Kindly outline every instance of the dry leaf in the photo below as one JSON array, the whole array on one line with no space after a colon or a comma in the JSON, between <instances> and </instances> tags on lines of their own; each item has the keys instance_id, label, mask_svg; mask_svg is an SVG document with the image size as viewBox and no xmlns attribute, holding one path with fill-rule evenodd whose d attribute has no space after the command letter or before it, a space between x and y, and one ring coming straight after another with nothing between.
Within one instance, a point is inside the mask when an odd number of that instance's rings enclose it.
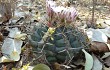
<instances>
[{"instance_id":1,"label":"dry leaf","mask_svg":"<svg viewBox=\"0 0 110 70\"><path fill-rule=\"evenodd\" d=\"M21 48L23 41L15 39L14 39L18 32L19 33L21 32L17 29L19 28L13 28L8 30L10 31L10 32L8 36L11 38L7 38L5 39L1 49L3 54L3 56L4 56L9 60L14 61L18 61L20 58ZM2 61L3 61L3 60L2 59Z\"/></svg>"},{"instance_id":2,"label":"dry leaf","mask_svg":"<svg viewBox=\"0 0 110 70\"><path fill-rule=\"evenodd\" d=\"M104 29L100 29L106 36L110 38L110 28L108 27Z\"/></svg>"},{"instance_id":3,"label":"dry leaf","mask_svg":"<svg viewBox=\"0 0 110 70\"><path fill-rule=\"evenodd\" d=\"M4 56L3 55L0 59L0 63L3 62L13 62L13 61Z\"/></svg>"},{"instance_id":4,"label":"dry leaf","mask_svg":"<svg viewBox=\"0 0 110 70\"><path fill-rule=\"evenodd\" d=\"M108 38L107 37L100 29L91 29L91 28L87 30L87 35L91 42L92 40L92 42L95 41L100 42L107 43Z\"/></svg>"},{"instance_id":5,"label":"dry leaf","mask_svg":"<svg viewBox=\"0 0 110 70\"><path fill-rule=\"evenodd\" d=\"M109 67L110 67L110 56L108 57L104 60L104 64Z\"/></svg>"},{"instance_id":6,"label":"dry leaf","mask_svg":"<svg viewBox=\"0 0 110 70\"><path fill-rule=\"evenodd\" d=\"M56 62L55 64L54 62L54 68L57 70L61 70L61 65L60 64Z\"/></svg>"},{"instance_id":7,"label":"dry leaf","mask_svg":"<svg viewBox=\"0 0 110 70\"><path fill-rule=\"evenodd\" d=\"M6 38L1 49L4 56L8 57L10 60L17 61L20 59L21 47L23 42L21 41L8 38Z\"/></svg>"},{"instance_id":8,"label":"dry leaf","mask_svg":"<svg viewBox=\"0 0 110 70\"><path fill-rule=\"evenodd\" d=\"M104 66L103 70L110 70L110 66L109 68L105 67Z\"/></svg>"},{"instance_id":9,"label":"dry leaf","mask_svg":"<svg viewBox=\"0 0 110 70\"><path fill-rule=\"evenodd\" d=\"M12 18L12 17L11 4L9 3L1 2L0 5L0 13L2 18L2 22L6 22Z\"/></svg>"},{"instance_id":10,"label":"dry leaf","mask_svg":"<svg viewBox=\"0 0 110 70\"><path fill-rule=\"evenodd\" d=\"M22 33L24 34L18 34L20 33L16 34L16 36L14 38L18 40L25 40L25 39L27 35L28 34Z\"/></svg>"},{"instance_id":11,"label":"dry leaf","mask_svg":"<svg viewBox=\"0 0 110 70\"><path fill-rule=\"evenodd\" d=\"M104 52L104 56L103 54L102 59L107 58L109 55L110 57L110 52L106 52L105 54Z\"/></svg>"},{"instance_id":12,"label":"dry leaf","mask_svg":"<svg viewBox=\"0 0 110 70\"><path fill-rule=\"evenodd\" d=\"M92 55L93 57L94 62L93 65L92 70L102 70L103 65L102 64L94 54Z\"/></svg>"},{"instance_id":13,"label":"dry leaf","mask_svg":"<svg viewBox=\"0 0 110 70\"><path fill-rule=\"evenodd\" d=\"M81 50L84 52L86 60L85 65L85 70L91 70L93 66L93 57L87 52L83 49Z\"/></svg>"},{"instance_id":14,"label":"dry leaf","mask_svg":"<svg viewBox=\"0 0 110 70\"><path fill-rule=\"evenodd\" d=\"M105 52L109 51L109 50L108 46L104 43L100 42L95 42L95 41L91 43L91 45L90 50L94 52Z\"/></svg>"},{"instance_id":15,"label":"dry leaf","mask_svg":"<svg viewBox=\"0 0 110 70\"><path fill-rule=\"evenodd\" d=\"M0 41L3 42L3 36L1 32L0 33Z\"/></svg>"}]
</instances>

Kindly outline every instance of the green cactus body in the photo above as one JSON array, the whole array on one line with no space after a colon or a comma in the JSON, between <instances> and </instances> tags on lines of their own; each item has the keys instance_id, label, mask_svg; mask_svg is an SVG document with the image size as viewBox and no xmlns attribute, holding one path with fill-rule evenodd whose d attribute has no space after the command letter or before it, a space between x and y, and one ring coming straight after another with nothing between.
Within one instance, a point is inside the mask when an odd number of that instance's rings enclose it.
<instances>
[{"instance_id":1,"label":"green cactus body","mask_svg":"<svg viewBox=\"0 0 110 70\"><path fill-rule=\"evenodd\" d=\"M43 52L45 52L47 60L50 62L58 62L56 61L60 62L59 61L63 62L67 59L70 59L68 53L67 54L67 49L69 50L68 51L71 57L75 55L73 54L77 52L75 51L79 51L77 50L72 49L74 50L68 49L70 48L78 48L82 46L82 42L81 44L80 41L85 42L86 42L86 38L83 38L80 31L76 32L78 31L76 30L71 27L66 27L68 28L64 27L66 28L62 27L56 28L54 33L51 35L50 35L51 37L46 36L49 38L45 40L47 41L42 43L44 44L40 47L38 46L40 41L41 41L43 37L48 30L48 27L40 25L38 26L37 26L34 28L35 32L35 34L34 32L32 36L31 34L31 39L36 43L38 44L33 46L35 49L33 50L38 49L40 49L40 51L45 43L45 46L43 50ZM30 42L30 44L34 44L32 43ZM52 36L53 40L51 38ZM69 43L69 44L66 43L70 42Z\"/></svg>"}]
</instances>

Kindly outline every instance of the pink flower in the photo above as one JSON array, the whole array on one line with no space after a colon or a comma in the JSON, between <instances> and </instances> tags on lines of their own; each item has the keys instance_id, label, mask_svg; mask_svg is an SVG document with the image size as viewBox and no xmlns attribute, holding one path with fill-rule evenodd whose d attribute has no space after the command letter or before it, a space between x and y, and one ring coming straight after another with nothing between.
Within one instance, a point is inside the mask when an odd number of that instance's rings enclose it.
<instances>
[{"instance_id":1,"label":"pink flower","mask_svg":"<svg viewBox=\"0 0 110 70\"><path fill-rule=\"evenodd\" d=\"M73 22L76 16L77 16L77 12L75 8L73 7L68 7L58 6L55 1L47 0L46 1L47 13L50 19L51 19L50 22L50 24L53 19L54 21L56 17L56 20L62 23L62 19L63 21L64 19L63 23L64 22L67 21L65 22L70 22L71 24L72 20Z\"/></svg>"},{"instance_id":2,"label":"pink flower","mask_svg":"<svg viewBox=\"0 0 110 70\"><path fill-rule=\"evenodd\" d=\"M69 7L66 11L65 15L66 13L66 19L67 21L71 21L72 22L76 16L77 14L77 12L75 8L73 7Z\"/></svg>"},{"instance_id":3,"label":"pink flower","mask_svg":"<svg viewBox=\"0 0 110 70\"><path fill-rule=\"evenodd\" d=\"M56 5L56 3L55 2L50 0L46 0L46 7L48 16L51 17L52 13L52 7L55 7Z\"/></svg>"}]
</instances>

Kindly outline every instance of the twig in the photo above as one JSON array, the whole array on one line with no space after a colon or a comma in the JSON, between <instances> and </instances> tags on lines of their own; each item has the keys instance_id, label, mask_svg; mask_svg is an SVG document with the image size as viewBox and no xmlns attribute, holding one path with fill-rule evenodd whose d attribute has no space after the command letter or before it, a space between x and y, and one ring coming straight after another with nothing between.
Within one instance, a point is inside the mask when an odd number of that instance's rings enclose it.
<instances>
[{"instance_id":1,"label":"twig","mask_svg":"<svg viewBox=\"0 0 110 70\"><path fill-rule=\"evenodd\" d=\"M24 25L1 25L0 27L24 27Z\"/></svg>"},{"instance_id":2,"label":"twig","mask_svg":"<svg viewBox=\"0 0 110 70\"><path fill-rule=\"evenodd\" d=\"M95 26L94 17L95 5L95 0L93 0L93 4L92 15L92 23L91 27L94 27Z\"/></svg>"}]
</instances>

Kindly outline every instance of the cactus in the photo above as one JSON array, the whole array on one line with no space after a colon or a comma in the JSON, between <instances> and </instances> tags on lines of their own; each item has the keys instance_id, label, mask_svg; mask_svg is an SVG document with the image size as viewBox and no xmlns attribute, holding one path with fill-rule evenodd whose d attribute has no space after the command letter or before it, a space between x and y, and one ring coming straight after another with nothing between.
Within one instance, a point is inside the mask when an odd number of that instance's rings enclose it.
<instances>
[{"instance_id":1,"label":"cactus","mask_svg":"<svg viewBox=\"0 0 110 70\"><path fill-rule=\"evenodd\" d=\"M76 29L69 27L60 27L56 28L54 33L50 36L46 36L48 37L45 42L41 41L43 40L43 36L45 36L49 28L46 26L41 25L43 24L38 24L41 26L35 26L34 30L35 30L33 34L32 33L30 42L32 46L33 44L34 49L32 49L38 52L39 52L41 51L43 46L44 46L43 52L45 52L46 57L49 62L63 62L68 59L69 61L71 57L75 55L74 54L78 52L82 47L82 43L86 44L86 36L84 36L81 32L76 30ZM67 52L68 50L69 54ZM53 39L50 38L52 37ZM70 48L75 48L73 49Z\"/></svg>"},{"instance_id":2,"label":"cactus","mask_svg":"<svg viewBox=\"0 0 110 70\"><path fill-rule=\"evenodd\" d=\"M47 2L46 1L47 7L46 5L47 9L47 14L49 18L48 23L51 24L51 28L47 23L47 26L42 24L37 24L34 28L34 32L30 37L30 43L33 47L33 51L34 50L41 53L45 53L46 58L50 63L53 62L59 62L61 63L69 60L72 59L73 55L74 57L76 53L78 53L81 48L83 48L86 43L86 39L87 40L85 35L76 28L71 25L71 24L74 20L77 14L77 13L74 7L69 7L67 8L59 6L56 5L55 1L46 0ZM62 8L62 10L57 10L57 8Z\"/></svg>"}]
</instances>

